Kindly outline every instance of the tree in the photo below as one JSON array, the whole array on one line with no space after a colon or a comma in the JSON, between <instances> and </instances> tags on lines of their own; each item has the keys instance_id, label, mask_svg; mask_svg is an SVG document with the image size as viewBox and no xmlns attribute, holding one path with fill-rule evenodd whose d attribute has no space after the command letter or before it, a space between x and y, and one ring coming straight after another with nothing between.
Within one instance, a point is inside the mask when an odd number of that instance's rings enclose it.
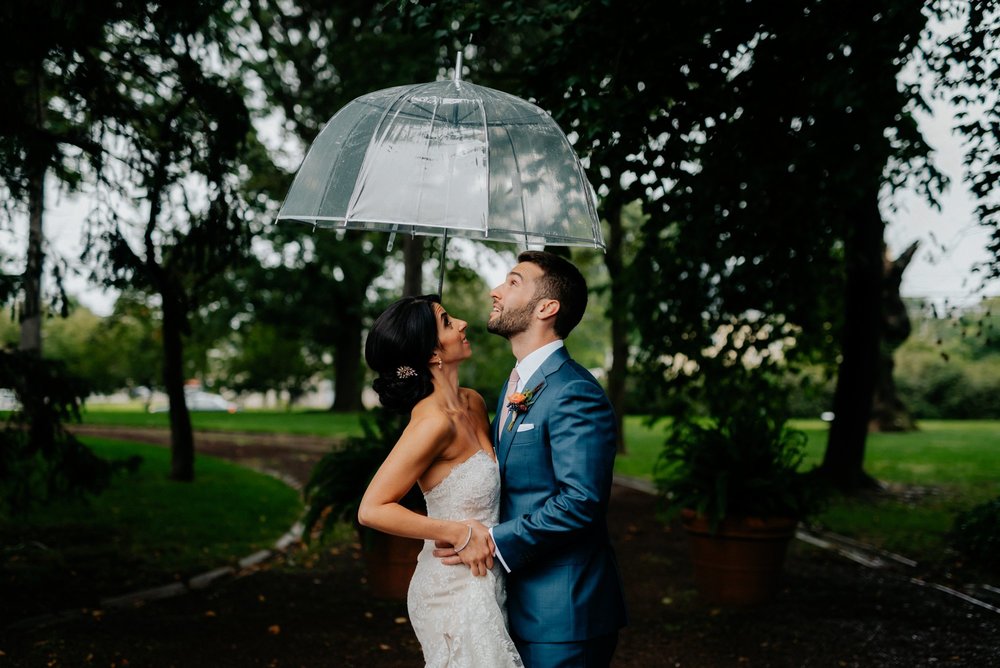
<instances>
[{"instance_id":1,"label":"tree","mask_svg":"<svg viewBox=\"0 0 1000 668\"><path fill-rule=\"evenodd\" d=\"M958 109L956 132L963 137L966 151L964 179L977 202L976 214L980 224L992 231L987 249L993 257L977 270L982 270L984 281L1000 278L1000 106L996 103L1000 92L1000 7L995 3L982 0L927 0L927 9L937 22L935 33L929 36L918 63L924 72L932 77L931 94Z\"/></svg>"},{"instance_id":2,"label":"tree","mask_svg":"<svg viewBox=\"0 0 1000 668\"><path fill-rule=\"evenodd\" d=\"M369 2L330 3L302 0L291 3L251 0L248 8L255 32L260 35L260 51L256 53L254 69L267 96L267 111L280 110L283 131L306 148L329 118L351 100L372 90L433 79L437 72L437 58L427 58L429 27L412 31L396 21L392 7ZM326 346L333 351L335 390L334 411L352 411L361 408L361 341L366 315L365 304L372 281L381 274L387 257L385 236L351 233L335 237L333 232L300 226L288 226L267 232L277 252L295 256L293 268L304 283L295 293L296 320L308 326L301 332L313 350ZM423 256L422 242L402 241L397 245L409 247L409 290L419 274L417 260Z\"/></svg>"},{"instance_id":3,"label":"tree","mask_svg":"<svg viewBox=\"0 0 1000 668\"><path fill-rule=\"evenodd\" d=\"M239 391L286 390L294 399L306 391L316 375L322 374L330 365L331 358L337 368L335 380L337 409L352 410L360 409L360 383L361 377L360 334L363 323L369 315L367 302L356 297L383 269L379 254L365 236L355 233L343 234L324 230L312 236L307 227L271 229L265 236L278 251L264 261L250 263L227 275L220 292L222 307L212 314L212 319L233 332L230 348L238 350L226 363L230 386ZM354 255L343 254L343 247L358 248ZM268 345L276 346L268 353Z\"/></svg>"},{"instance_id":4,"label":"tree","mask_svg":"<svg viewBox=\"0 0 1000 668\"><path fill-rule=\"evenodd\" d=\"M643 359L655 387L663 384L664 359L690 371L667 371L667 387L684 393L692 369L698 377L731 371L733 361L797 365L817 361L837 366L836 415L822 469L844 488L866 483L864 449L879 341L882 231L879 198L906 184L913 184L932 200L943 185L911 114L923 101L918 86L898 84L900 71L922 54L916 48L927 19L917 4L886 1L850 13L829 0L805 0L791 5L674 3L670 25L659 22L656 3L633 3L627 12L597 0L590 2L505 3L477 8L461 2L408 7L414 21L442 26L450 44L462 45L473 34L475 81L534 97L578 137L576 147L589 160L588 173L603 195L602 211L610 226L608 264L615 279L611 309L623 319L637 313ZM997 13L977 3L942 2L930 3L931 9L965 7L971 29L950 43L938 63L941 77L957 75L958 87L972 80L983 90L996 90L996 57L982 53L993 43ZM647 216L640 255L630 267L617 251L621 206L639 197ZM969 126L984 141L971 160L985 176L976 183L991 183L994 129L988 122ZM619 324L612 345L617 360L625 355ZM994 217L997 208L987 205L980 210Z\"/></svg>"},{"instance_id":5,"label":"tree","mask_svg":"<svg viewBox=\"0 0 1000 668\"><path fill-rule=\"evenodd\" d=\"M264 321L256 321L233 342L237 353L227 364L228 386L238 392L258 392L265 393L272 391L288 393L289 399L289 408L310 388L312 380L319 370L315 361L304 355L302 342L296 337L284 336L277 326Z\"/></svg>"},{"instance_id":6,"label":"tree","mask_svg":"<svg viewBox=\"0 0 1000 668\"><path fill-rule=\"evenodd\" d=\"M158 294L162 314L163 384L169 398L172 458L171 479L188 482L194 478L194 449L190 418L184 396L184 336L190 332L189 315L210 296L203 292L212 279L241 257L250 239L240 195L239 169L248 146L255 142L241 84L233 74L239 63L228 49L232 29L231 7L192 2L148 6L142 20L116 24L112 44L116 58L105 65L120 82L113 93L130 103L118 105L103 142L114 168L101 173L98 190L105 204L92 219L87 258L109 270L103 277L108 285L121 289L129 287Z\"/></svg>"},{"instance_id":7,"label":"tree","mask_svg":"<svg viewBox=\"0 0 1000 668\"><path fill-rule=\"evenodd\" d=\"M927 150L908 111L911 91L897 89L897 73L911 55L924 20L918 7L884 1L862 13L844 13L836 3L813 1L795 7L749 5L699 36L704 45L691 51L683 70L691 88L667 108L662 150L646 152L668 166L657 174L667 178L660 207L651 207L635 269L646 278L645 290L636 293L633 310L639 320L647 378L682 403L710 391L738 365L767 368L840 358L834 423L823 468L835 483L848 487L864 483L863 456L879 341L882 223L878 207L881 189L914 178L932 190L936 174L926 166Z\"/></svg>"},{"instance_id":8,"label":"tree","mask_svg":"<svg viewBox=\"0 0 1000 668\"><path fill-rule=\"evenodd\" d=\"M24 273L20 285L23 295L20 306L21 335L19 348L40 354L43 307L42 278L45 264L44 225L45 187L47 174L72 189L79 183L81 163L101 161L102 152L94 136L105 119L101 105L94 104L102 91L113 85L103 64L109 26L134 12L131 2L96 2L82 8L78 3L60 2L38 3L16 0L6 7L0 21L0 86L5 102L0 111L0 186L10 197L3 210L9 216L27 211L29 224Z\"/></svg>"},{"instance_id":9,"label":"tree","mask_svg":"<svg viewBox=\"0 0 1000 668\"><path fill-rule=\"evenodd\" d=\"M127 291L119 295L110 315L100 319L83 340L76 343L80 352L72 353L70 349L60 357L72 371L87 381L94 392L111 393L122 389L155 388L161 386L163 350L161 317L158 311L150 306L143 295ZM60 327L65 333L61 338L79 337L80 332L73 327ZM57 353L55 340L51 346L53 355Z\"/></svg>"},{"instance_id":10,"label":"tree","mask_svg":"<svg viewBox=\"0 0 1000 668\"><path fill-rule=\"evenodd\" d=\"M12 412L0 437L0 505L13 510L24 509L34 501L100 489L107 482L111 467L64 430L65 421L75 419L87 388L58 362L41 358L43 307L42 279L45 263L43 228L46 176L72 188L80 182L82 168L99 166L104 155L97 137L111 107L101 102L104 92L116 84L105 65L110 27L134 14L134 2L95 2L85 7L69 2L31 3L18 0L6 4L0 18L0 91L5 102L0 107L0 186L6 219L26 212L30 221L24 273L15 280L6 275L0 286L0 301L4 306L20 291L20 351L0 351L0 387L13 389L22 409ZM57 300L63 295L56 274Z\"/></svg>"}]
</instances>

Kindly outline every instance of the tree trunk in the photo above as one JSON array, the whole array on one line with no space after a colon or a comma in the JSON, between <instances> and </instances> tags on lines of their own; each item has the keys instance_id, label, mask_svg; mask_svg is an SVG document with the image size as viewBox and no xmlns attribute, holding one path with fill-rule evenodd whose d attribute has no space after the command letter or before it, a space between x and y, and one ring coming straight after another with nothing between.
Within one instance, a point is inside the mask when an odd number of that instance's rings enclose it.
<instances>
[{"instance_id":1,"label":"tree trunk","mask_svg":"<svg viewBox=\"0 0 1000 668\"><path fill-rule=\"evenodd\" d=\"M873 399L873 405L869 428L869 432L904 432L917 431L917 426L911 414L898 395L894 380L894 350L883 342L880 347L881 351L877 372L877 381Z\"/></svg>"},{"instance_id":2,"label":"tree trunk","mask_svg":"<svg viewBox=\"0 0 1000 668\"><path fill-rule=\"evenodd\" d=\"M184 388L183 337L185 312L178 298L171 289L163 289L161 293L163 304L163 334L164 356L163 377L164 387L169 399L169 413L171 437L171 480L186 482L194 481L194 444L190 413L186 405Z\"/></svg>"},{"instance_id":3,"label":"tree trunk","mask_svg":"<svg viewBox=\"0 0 1000 668\"><path fill-rule=\"evenodd\" d=\"M39 155L39 149L29 150L27 157L28 181L29 228L26 262L23 284L24 300L20 315L20 337L19 348L24 351L32 351L40 356L42 347L41 336L42 312L42 279L44 267L43 232L44 192L45 177L49 155ZM34 69L34 85L29 94L28 108L34 110L25 121L41 130L45 123L45 105L43 101L41 64Z\"/></svg>"},{"instance_id":4,"label":"tree trunk","mask_svg":"<svg viewBox=\"0 0 1000 668\"><path fill-rule=\"evenodd\" d=\"M877 193L867 199L868 205L845 235L846 284L844 325L841 335L841 359L834 399L834 421L831 427L821 471L828 480L838 488L849 490L869 486L874 482L863 470L865 447L874 394L879 356L881 313L882 256L884 224L877 209Z\"/></svg>"},{"instance_id":5,"label":"tree trunk","mask_svg":"<svg viewBox=\"0 0 1000 668\"><path fill-rule=\"evenodd\" d=\"M44 262L43 236L44 188L45 171L42 167L34 170L29 182L29 228L26 264L23 283L24 299L20 313L20 341L19 348L24 351L31 351L41 355L42 295L42 281Z\"/></svg>"},{"instance_id":6,"label":"tree trunk","mask_svg":"<svg viewBox=\"0 0 1000 668\"><path fill-rule=\"evenodd\" d=\"M892 260L885 254L883 263L882 324L880 352L876 385L869 431L882 432L916 431L917 427L910 413L898 395L894 380L894 353L911 334L911 324L903 301L900 295L900 286L903 273L913 257L919 245L918 241L911 244L896 260Z\"/></svg>"},{"instance_id":7,"label":"tree trunk","mask_svg":"<svg viewBox=\"0 0 1000 668\"><path fill-rule=\"evenodd\" d=\"M622 255L623 226L621 221L622 207L618 203L606 204L605 213L609 224L610 234L604 259L608 269L611 285L611 301L610 305L612 362L608 375L607 393L614 408L617 431L617 452L626 453L623 422L626 412L626 381L629 350L628 341L629 324L622 277L623 264Z\"/></svg>"},{"instance_id":8,"label":"tree trunk","mask_svg":"<svg viewBox=\"0 0 1000 668\"><path fill-rule=\"evenodd\" d=\"M417 296L422 294L422 271L424 238L419 236L405 236L403 245L404 267L404 275L403 296Z\"/></svg>"},{"instance_id":9,"label":"tree trunk","mask_svg":"<svg viewBox=\"0 0 1000 668\"><path fill-rule=\"evenodd\" d=\"M362 404L360 395L361 363L360 343L362 336L362 321L360 313L351 310L343 315L337 330L334 346L334 354L336 373L334 381L335 398L330 411L337 412L352 412L361 410Z\"/></svg>"}]
</instances>

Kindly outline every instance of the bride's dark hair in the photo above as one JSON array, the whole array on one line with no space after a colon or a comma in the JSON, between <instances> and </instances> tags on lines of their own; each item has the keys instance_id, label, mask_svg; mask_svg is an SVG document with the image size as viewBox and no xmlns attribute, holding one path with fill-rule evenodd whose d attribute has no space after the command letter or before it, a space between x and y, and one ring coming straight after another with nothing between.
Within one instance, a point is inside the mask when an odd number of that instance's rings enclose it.
<instances>
[{"instance_id":1,"label":"bride's dark hair","mask_svg":"<svg viewBox=\"0 0 1000 668\"><path fill-rule=\"evenodd\" d=\"M429 361L438 345L438 332L433 305L440 302L439 295L425 295L417 297L405 297L392 304L375 320L368 335L365 347L366 363L379 374L372 384L383 406L388 409L401 412L409 412L414 405L433 391Z\"/></svg>"}]
</instances>

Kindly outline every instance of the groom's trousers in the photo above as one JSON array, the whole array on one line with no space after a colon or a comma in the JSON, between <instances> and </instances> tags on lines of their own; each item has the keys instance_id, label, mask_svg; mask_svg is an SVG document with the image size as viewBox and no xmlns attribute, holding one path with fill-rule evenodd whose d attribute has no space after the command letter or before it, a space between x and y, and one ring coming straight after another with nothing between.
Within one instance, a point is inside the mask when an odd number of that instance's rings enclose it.
<instances>
[{"instance_id":1,"label":"groom's trousers","mask_svg":"<svg viewBox=\"0 0 1000 668\"><path fill-rule=\"evenodd\" d=\"M517 637L513 638L526 668L607 668L610 664L618 642L618 631L600 637L578 642L556 643L534 643L526 642Z\"/></svg>"}]
</instances>

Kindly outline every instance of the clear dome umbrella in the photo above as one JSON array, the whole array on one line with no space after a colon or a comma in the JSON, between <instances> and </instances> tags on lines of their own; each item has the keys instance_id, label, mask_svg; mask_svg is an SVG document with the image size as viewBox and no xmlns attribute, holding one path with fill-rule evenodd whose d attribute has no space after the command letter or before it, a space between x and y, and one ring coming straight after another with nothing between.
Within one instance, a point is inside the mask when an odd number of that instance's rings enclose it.
<instances>
[{"instance_id":1,"label":"clear dome umbrella","mask_svg":"<svg viewBox=\"0 0 1000 668\"><path fill-rule=\"evenodd\" d=\"M407 234L503 241L520 244L604 247L594 194L569 140L547 112L521 98L460 80L461 58L459 54L455 79L386 89L363 95L342 108L325 126L311 146L280 209L277 219L298 221L323 227L380 231Z\"/></svg>"}]
</instances>

